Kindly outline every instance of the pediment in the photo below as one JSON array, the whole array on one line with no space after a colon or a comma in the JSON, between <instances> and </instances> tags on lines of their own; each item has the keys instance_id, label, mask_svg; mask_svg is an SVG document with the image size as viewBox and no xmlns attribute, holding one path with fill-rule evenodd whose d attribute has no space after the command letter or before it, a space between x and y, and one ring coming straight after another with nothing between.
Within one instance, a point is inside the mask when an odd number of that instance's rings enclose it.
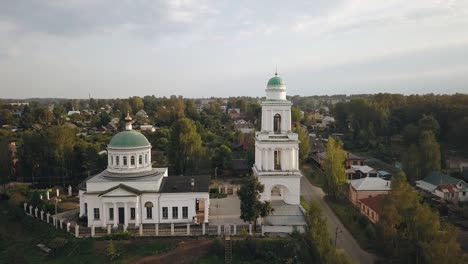
<instances>
[{"instance_id":1,"label":"pediment","mask_svg":"<svg viewBox=\"0 0 468 264\"><path fill-rule=\"evenodd\" d=\"M100 193L99 196L106 197L129 196L136 196L141 194L141 191L123 184L119 184L111 188Z\"/></svg>"}]
</instances>

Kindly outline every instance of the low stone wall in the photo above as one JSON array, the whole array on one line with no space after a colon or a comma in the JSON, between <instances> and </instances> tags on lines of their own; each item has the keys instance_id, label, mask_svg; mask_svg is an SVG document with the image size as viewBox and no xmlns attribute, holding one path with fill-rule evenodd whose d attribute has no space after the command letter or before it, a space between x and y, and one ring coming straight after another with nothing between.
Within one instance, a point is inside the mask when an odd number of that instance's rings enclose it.
<instances>
[{"instance_id":1,"label":"low stone wall","mask_svg":"<svg viewBox=\"0 0 468 264\"><path fill-rule=\"evenodd\" d=\"M136 236L194 236L207 235L218 236L225 235L237 236L245 234L252 235L262 236L266 233L290 233L295 229L291 226L268 226L262 225L254 232L252 224L239 225L233 224L218 225L202 224L142 224L138 226L133 225L129 226L120 226L114 229L112 225L108 225L105 227L97 226L87 227L78 225L56 217L48 212L40 211L37 207L35 208L31 205L24 203L24 210L27 215L54 226L67 232L76 237L100 237L115 233L128 232ZM304 231L303 228L299 231Z\"/></svg>"}]
</instances>

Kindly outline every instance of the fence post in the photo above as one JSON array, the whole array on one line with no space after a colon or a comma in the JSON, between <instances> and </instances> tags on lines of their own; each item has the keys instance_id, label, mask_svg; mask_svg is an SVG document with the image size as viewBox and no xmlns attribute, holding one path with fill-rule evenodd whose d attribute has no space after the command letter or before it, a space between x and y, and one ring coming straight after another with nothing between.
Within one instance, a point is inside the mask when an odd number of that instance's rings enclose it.
<instances>
[{"instance_id":1,"label":"fence post","mask_svg":"<svg viewBox=\"0 0 468 264\"><path fill-rule=\"evenodd\" d=\"M171 235L174 235L174 223L171 223Z\"/></svg>"},{"instance_id":2,"label":"fence post","mask_svg":"<svg viewBox=\"0 0 468 264\"><path fill-rule=\"evenodd\" d=\"M42 210L41 209L40 216L41 221L43 221L44 211Z\"/></svg>"},{"instance_id":3,"label":"fence post","mask_svg":"<svg viewBox=\"0 0 468 264\"><path fill-rule=\"evenodd\" d=\"M264 226L262 223L261 228L261 235L264 236L265 231L264 230Z\"/></svg>"},{"instance_id":4,"label":"fence post","mask_svg":"<svg viewBox=\"0 0 468 264\"><path fill-rule=\"evenodd\" d=\"M188 222L187 227L187 234L189 237L190 233L190 225Z\"/></svg>"},{"instance_id":5,"label":"fence post","mask_svg":"<svg viewBox=\"0 0 468 264\"><path fill-rule=\"evenodd\" d=\"M233 234L234 236L237 235L237 226L235 223L233 229Z\"/></svg>"},{"instance_id":6,"label":"fence post","mask_svg":"<svg viewBox=\"0 0 468 264\"><path fill-rule=\"evenodd\" d=\"M70 232L70 224L71 226L70 222L67 222L66 227L66 231L69 232Z\"/></svg>"},{"instance_id":7,"label":"fence post","mask_svg":"<svg viewBox=\"0 0 468 264\"><path fill-rule=\"evenodd\" d=\"M142 236L143 236L143 224L139 225L139 235Z\"/></svg>"},{"instance_id":8,"label":"fence post","mask_svg":"<svg viewBox=\"0 0 468 264\"><path fill-rule=\"evenodd\" d=\"M113 225L107 225L107 234L111 235L109 234L111 234L111 228L112 230L111 226Z\"/></svg>"},{"instance_id":9,"label":"fence post","mask_svg":"<svg viewBox=\"0 0 468 264\"><path fill-rule=\"evenodd\" d=\"M249 224L249 235L252 235L252 224Z\"/></svg>"},{"instance_id":10,"label":"fence post","mask_svg":"<svg viewBox=\"0 0 468 264\"><path fill-rule=\"evenodd\" d=\"M79 226L77 223L75 226L75 237L78 238L79 238Z\"/></svg>"},{"instance_id":11,"label":"fence post","mask_svg":"<svg viewBox=\"0 0 468 264\"><path fill-rule=\"evenodd\" d=\"M159 236L159 224L157 224L159 223L155 224L155 235L158 236Z\"/></svg>"},{"instance_id":12,"label":"fence post","mask_svg":"<svg viewBox=\"0 0 468 264\"><path fill-rule=\"evenodd\" d=\"M47 219L47 223L50 223L50 215L49 211L46 215Z\"/></svg>"},{"instance_id":13,"label":"fence post","mask_svg":"<svg viewBox=\"0 0 468 264\"><path fill-rule=\"evenodd\" d=\"M202 226L202 235L205 235L206 234L205 223L203 223Z\"/></svg>"},{"instance_id":14,"label":"fence post","mask_svg":"<svg viewBox=\"0 0 468 264\"><path fill-rule=\"evenodd\" d=\"M26 202L23 204L24 208L24 212L27 213L27 206L28 204Z\"/></svg>"},{"instance_id":15,"label":"fence post","mask_svg":"<svg viewBox=\"0 0 468 264\"><path fill-rule=\"evenodd\" d=\"M95 227L93 224L91 227L91 237L94 237L95 235Z\"/></svg>"},{"instance_id":16,"label":"fence post","mask_svg":"<svg viewBox=\"0 0 468 264\"><path fill-rule=\"evenodd\" d=\"M33 215L32 210L33 206L31 204L29 207L29 213L31 217Z\"/></svg>"},{"instance_id":17,"label":"fence post","mask_svg":"<svg viewBox=\"0 0 468 264\"><path fill-rule=\"evenodd\" d=\"M60 219L60 221L59 219L60 229L63 229L63 219Z\"/></svg>"},{"instance_id":18,"label":"fence post","mask_svg":"<svg viewBox=\"0 0 468 264\"><path fill-rule=\"evenodd\" d=\"M35 218L38 218L38 210L40 210L36 207L34 211Z\"/></svg>"},{"instance_id":19,"label":"fence post","mask_svg":"<svg viewBox=\"0 0 468 264\"><path fill-rule=\"evenodd\" d=\"M218 236L221 235L221 225L219 224L217 224L217 232Z\"/></svg>"}]
</instances>

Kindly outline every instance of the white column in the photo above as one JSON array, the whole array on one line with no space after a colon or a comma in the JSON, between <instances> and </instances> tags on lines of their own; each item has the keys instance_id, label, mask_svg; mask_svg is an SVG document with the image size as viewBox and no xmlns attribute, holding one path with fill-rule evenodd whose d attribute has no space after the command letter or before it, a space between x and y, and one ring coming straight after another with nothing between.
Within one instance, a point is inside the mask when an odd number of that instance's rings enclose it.
<instances>
[{"instance_id":1,"label":"white column","mask_svg":"<svg viewBox=\"0 0 468 264\"><path fill-rule=\"evenodd\" d=\"M293 148L289 148L288 150L289 162L289 169L291 170L295 170L294 166L294 162L292 161L294 161L293 154Z\"/></svg>"},{"instance_id":2,"label":"white column","mask_svg":"<svg viewBox=\"0 0 468 264\"><path fill-rule=\"evenodd\" d=\"M262 147L260 155L261 157L259 162L261 167L262 172L264 170L266 170L265 161L265 149L263 148Z\"/></svg>"},{"instance_id":3,"label":"white column","mask_svg":"<svg viewBox=\"0 0 468 264\"><path fill-rule=\"evenodd\" d=\"M210 203L209 198L205 198L204 207L205 205L204 210L204 222L207 223L209 218L209 209Z\"/></svg>"},{"instance_id":4,"label":"white column","mask_svg":"<svg viewBox=\"0 0 468 264\"><path fill-rule=\"evenodd\" d=\"M118 217L117 206L116 202L113 202L113 212L114 210L113 215L113 227L116 228L118 227Z\"/></svg>"},{"instance_id":5,"label":"white column","mask_svg":"<svg viewBox=\"0 0 468 264\"><path fill-rule=\"evenodd\" d=\"M127 167L130 168L131 160L130 161L131 156L129 154L127 157Z\"/></svg>"},{"instance_id":6,"label":"white column","mask_svg":"<svg viewBox=\"0 0 468 264\"><path fill-rule=\"evenodd\" d=\"M296 157L296 169L299 169L299 151L298 153L299 149L297 148L295 149Z\"/></svg>"},{"instance_id":7,"label":"white column","mask_svg":"<svg viewBox=\"0 0 468 264\"><path fill-rule=\"evenodd\" d=\"M124 209L125 207L124 212L124 225L127 226L128 226L129 212L128 208L128 204L127 202L123 203L125 204Z\"/></svg>"},{"instance_id":8,"label":"white column","mask_svg":"<svg viewBox=\"0 0 468 264\"><path fill-rule=\"evenodd\" d=\"M135 219L136 221L135 226L139 226L140 224L140 213L139 202L140 198L138 195L136 199L135 212Z\"/></svg>"},{"instance_id":9,"label":"white column","mask_svg":"<svg viewBox=\"0 0 468 264\"><path fill-rule=\"evenodd\" d=\"M102 227L106 227L107 223L107 210L106 203L101 203L103 204L102 209L103 213L102 211Z\"/></svg>"}]
</instances>

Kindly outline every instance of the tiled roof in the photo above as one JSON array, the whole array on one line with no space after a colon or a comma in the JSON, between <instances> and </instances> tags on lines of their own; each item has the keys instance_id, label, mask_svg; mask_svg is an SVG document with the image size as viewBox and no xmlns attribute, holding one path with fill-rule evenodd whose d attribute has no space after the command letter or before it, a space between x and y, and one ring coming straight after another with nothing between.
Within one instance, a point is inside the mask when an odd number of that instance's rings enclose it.
<instances>
[{"instance_id":1,"label":"tiled roof","mask_svg":"<svg viewBox=\"0 0 468 264\"><path fill-rule=\"evenodd\" d=\"M377 196L366 198L360 199L361 204L362 203L373 210L375 212L378 214L381 214L382 210L382 202L384 195L377 195Z\"/></svg>"},{"instance_id":2,"label":"tiled roof","mask_svg":"<svg viewBox=\"0 0 468 264\"><path fill-rule=\"evenodd\" d=\"M438 186L442 184L456 184L462 180L449 176L445 175L439 172L432 172L422 180L433 185Z\"/></svg>"},{"instance_id":3,"label":"tiled roof","mask_svg":"<svg viewBox=\"0 0 468 264\"><path fill-rule=\"evenodd\" d=\"M363 178L349 181L353 188L358 191L387 191L391 190L391 184L390 182L378 177L367 177Z\"/></svg>"},{"instance_id":4,"label":"tiled roof","mask_svg":"<svg viewBox=\"0 0 468 264\"><path fill-rule=\"evenodd\" d=\"M209 175L203 175L201 176L172 176L164 177L161 184L160 191L162 193L171 193L194 192L209 192ZM194 179L194 186L191 185L191 180Z\"/></svg>"},{"instance_id":5,"label":"tiled roof","mask_svg":"<svg viewBox=\"0 0 468 264\"><path fill-rule=\"evenodd\" d=\"M454 193L458 191L458 187L457 189L456 185L452 184L444 184L440 185L436 188L445 193L449 192L447 193Z\"/></svg>"}]
</instances>

